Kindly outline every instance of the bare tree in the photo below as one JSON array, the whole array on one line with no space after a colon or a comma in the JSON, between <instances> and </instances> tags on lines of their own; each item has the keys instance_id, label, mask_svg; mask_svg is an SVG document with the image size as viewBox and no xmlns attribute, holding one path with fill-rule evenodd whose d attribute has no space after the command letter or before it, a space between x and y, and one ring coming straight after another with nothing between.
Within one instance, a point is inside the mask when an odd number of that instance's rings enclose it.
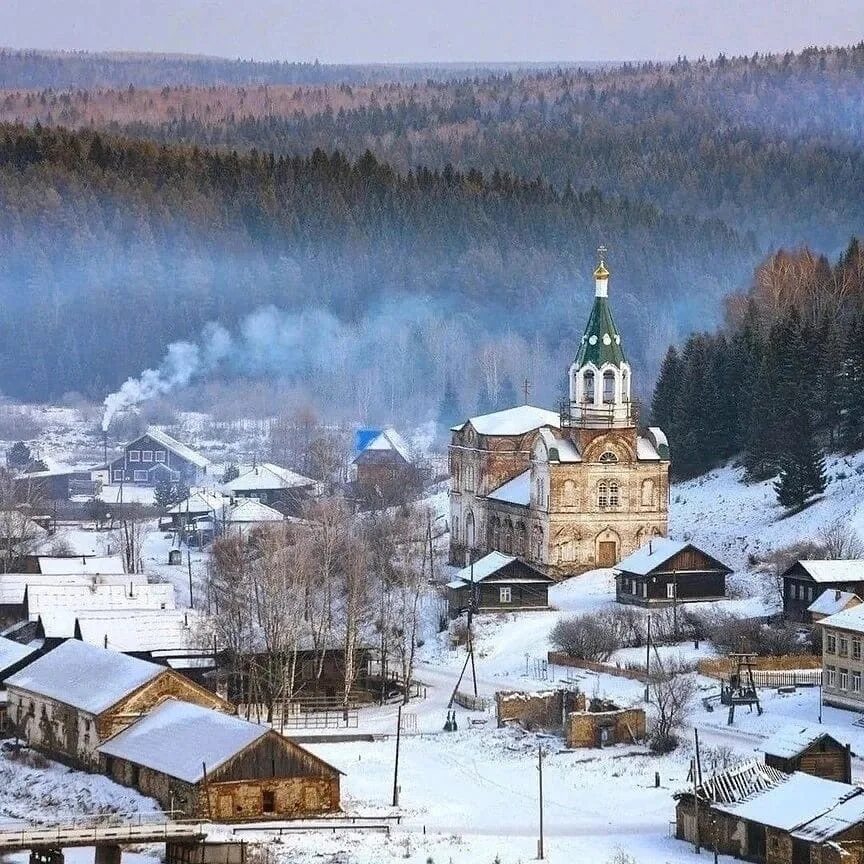
<instances>
[{"instance_id":1,"label":"bare tree","mask_svg":"<svg viewBox=\"0 0 864 864\"><path fill-rule=\"evenodd\" d=\"M33 518L38 515L44 503L39 484L33 482L31 478L15 478L11 472L0 469L0 568L5 572L10 572L16 569L20 559L36 552L46 536L46 531Z\"/></svg>"},{"instance_id":2,"label":"bare tree","mask_svg":"<svg viewBox=\"0 0 864 864\"><path fill-rule=\"evenodd\" d=\"M859 559L864 557L864 542L858 533L846 522L839 520L822 530L819 539L819 545L823 547L825 559L844 560Z\"/></svg>"},{"instance_id":3,"label":"bare tree","mask_svg":"<svg viewBox=\"0 0 864 864\"><path fill-rule=\"evenodd\" d=\"M691 673L680 674L673 664L668 662L664 665L657 654L653 673L649 681L650 703L652 711L648 733L650 748L656 752L665 753L675 749L679 743L678 735L687 718L692 700L696 691L696 681Z\"/></svg>"}]
</instances>

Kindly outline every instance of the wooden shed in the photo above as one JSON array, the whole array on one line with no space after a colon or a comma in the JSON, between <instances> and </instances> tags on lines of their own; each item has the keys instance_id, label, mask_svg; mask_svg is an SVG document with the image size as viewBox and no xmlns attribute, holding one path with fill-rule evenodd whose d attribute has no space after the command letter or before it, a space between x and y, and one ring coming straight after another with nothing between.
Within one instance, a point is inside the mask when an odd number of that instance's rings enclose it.
<instances>
[{"instance_id":1,"label":"wooden shed","mask_svg":"<svg viewBox=\"0 0 864 864\"><path fill-rule=\"evenodd\" d=\"M616 602L646 606L672 605L676 602L697 602L723 599L726 595L726 576L732 572L730 568L711 555L691 543L659 537L653 539L618 564L615 569L616 591Z\"/></svg>"},{"instance_id":2,"label":"wooden shed","mask_svg":"<svg viewBox=\"0 0 864 864\"><path fill-rule=\"evenodd\" d=\"M469 607L473 592L476 612L526 610L541 610L549 608L548 590L555 580L518 558L493 551L474 563L460 570L448 585L448 609L451 617L456 617Z\"/></svg>"},{"instance_id":3,"label":"wooden shed","mask_svg":"<svg viewBox=\"0 0 864 864\"><path fill-rule=\"evenodd\" d=\"M766 765L787 773L798 771L836 781L851 784L851 755L849 745L841 742L826 732L823 727L794 725L781 728L762 745Z\"/></svg>"},{"instance_id":4,"label":"wooden shed","mask_svg":"<svg viewBox=\"0 0 864 864\"><path fill-rule=\"evenodd\" d=\"M272 729L171 698L99 747L102 768L109 777L156 799L166 809L181 809L187 818L206 818L221 822L229 822L316 816L340 811L340 771Z\"/></svg>"}]
</instances>

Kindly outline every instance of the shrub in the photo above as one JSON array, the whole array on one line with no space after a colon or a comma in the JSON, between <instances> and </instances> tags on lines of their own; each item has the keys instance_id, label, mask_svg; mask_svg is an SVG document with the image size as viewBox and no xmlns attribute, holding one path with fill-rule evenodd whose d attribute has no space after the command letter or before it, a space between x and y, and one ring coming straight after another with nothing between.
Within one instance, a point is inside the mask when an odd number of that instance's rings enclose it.
<instances>
[{"instance_id":1,"label":"shrub","mask_svg":"<svg viewBox=\"0 0 864 864\"><path fill-rule=\"evenodd\" d=\"M562 619L554 626L550 634L550 642L556 649L574 658L595 661L606 661L614 651L622 646L619 632L610 623L608 614L602 612L597 614L585 614Z\"/></svg>"}]
</instances>

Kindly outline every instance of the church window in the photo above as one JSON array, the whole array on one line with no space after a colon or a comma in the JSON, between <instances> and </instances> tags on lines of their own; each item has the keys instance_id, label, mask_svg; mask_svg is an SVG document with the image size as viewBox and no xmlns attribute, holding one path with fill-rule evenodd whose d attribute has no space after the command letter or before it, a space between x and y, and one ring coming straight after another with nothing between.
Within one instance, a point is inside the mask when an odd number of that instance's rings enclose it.
<instances>
[{"instance_id":1,"label":"church window","mask_svg":"<svg viewBox=\"0 0 864 864\"><path fill-rule=\"evenodd\" d=\"M576 503L577 499L576 485L574 481L568 478L563 485L563 495L564 503L572 505Z\"/></svg>"},{"instance_id":2,"label":"church window","mask_svg":"<svg viewBox=\"0 0 864 864\"><path fill-rule=\"evenodd\" d=\"M502 539L502 551L507 554L512 553L513 543L513 526L509 519L504 522L504 527Z\"/></svg>"},{"instance_id":3,"label":"church window","mask_svg":"<svg viewBox=\"0 0 864 864\"><path fill-rule=\"evenodd\" d=\"M601 481L598 486L598 508L604 509L609 506L609 488L606 481Z\"/></svg>"},{"instance_id":4,"label":"church window","mask_svg":"<svg viewBox=\"0 0 864 864\"><path fill-rule=\"evenodd\" d=\"M603 402L606 404L611 404L615 402L615 373L608 369L603 375Z\"/></svg>"},{"instance_id":5,"label":"church window","mask_svg":"<svg viewBox=\"0 0 864 864\"><path fill-rule=\"evenodd\" d=\"M524 555L526 550L526 529L523 523L520 522L516 524L515 530L514 553L515 555L520 556Z\"/></svg>"},{"instance_id":6,"label":"church window","mask_svg":"<svg viewBox=\"0 0 864 864\"><path fill-rule=\"evenodd\" d=\"M609 506L615 508L619 506L619 487L617 481L609 481Z\"/></svg>"},{"instance_id":7,"label":"church window","mask_svg":"<svg viewBox=\"0 0 864 864\"><path fill-rule=\"evenodd\" d=\"M453 536L455 541L458 542L460 538L459 533L459 527L460 529L459 521L459 517L454 515L453 520Z\"/></svg>"},{"instance_id":8,"label":"church window","mask_svg":"<svg viewBox=\"0 0 864 864\"><path fill-rule=\"evenodd\" d=\"M583 380L583 401L588 402L594 402L595 398L595 376L593 371L588 370L584 373Z\"/></svg>"},{"instance_id":9,"label":"church window","mask_svg":"<svg viewBox=\"0 0 864 864\"><path fill-rule=\"evenodd\" d=\"M542 561L543 545L543 529L539 526L535 526L533 534L533 556L536 561Z\"/></svg>"},{"instance_id":10,"label":"church window","mask_svg":"<svg viewBox=\"0 0 864 864\"><path fill-rule=\"evenodd\" d=\"M599 462L603 464L613 464L618 462L618 458L613 452L609 451L604 451L599 458Z\"/></svg>"},{"instance_id":11,"label":"church window","mask_svg":"<svg viewBox=\"0 0 864 864\"><path fill-rule=\"evenodd\" d=\"M622 397L623 401L629 401L628 373L625 369L622 372Z\"/></svg>"}]
</instances>

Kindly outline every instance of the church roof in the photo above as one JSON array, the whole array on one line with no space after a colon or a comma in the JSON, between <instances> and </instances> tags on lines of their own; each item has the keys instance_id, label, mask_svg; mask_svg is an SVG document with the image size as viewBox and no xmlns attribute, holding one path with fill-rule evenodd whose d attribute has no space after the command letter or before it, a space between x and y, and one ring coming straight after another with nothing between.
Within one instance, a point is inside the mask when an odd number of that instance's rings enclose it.
<instances>
[{"instance_id":1,"label":"church roof","mask_svg":"<svg viewBox=\"0 0 864 864\"><path fill-rule=\"evenodd\" d=\"M605 364L619 365L626 361L621 345L621 338L613 319L608 297L596 296L575 362L579 368L592 363L598 369Z\"/></svg>"},{"instance_id":2,"label":"church roof","mask_svg":"<svg viewBox=\"0 0 864 864\"><path fill-rule=\"evenodd\" d=\"M493 436L521 435L542 427L548 426L557 428L560 424L560 415L556 412L528 405L521 405L512 408L470 418L470 422L478 434ZM461 431L466 423L451 427L451 431Z\"/></svg>"}]
</instances>

